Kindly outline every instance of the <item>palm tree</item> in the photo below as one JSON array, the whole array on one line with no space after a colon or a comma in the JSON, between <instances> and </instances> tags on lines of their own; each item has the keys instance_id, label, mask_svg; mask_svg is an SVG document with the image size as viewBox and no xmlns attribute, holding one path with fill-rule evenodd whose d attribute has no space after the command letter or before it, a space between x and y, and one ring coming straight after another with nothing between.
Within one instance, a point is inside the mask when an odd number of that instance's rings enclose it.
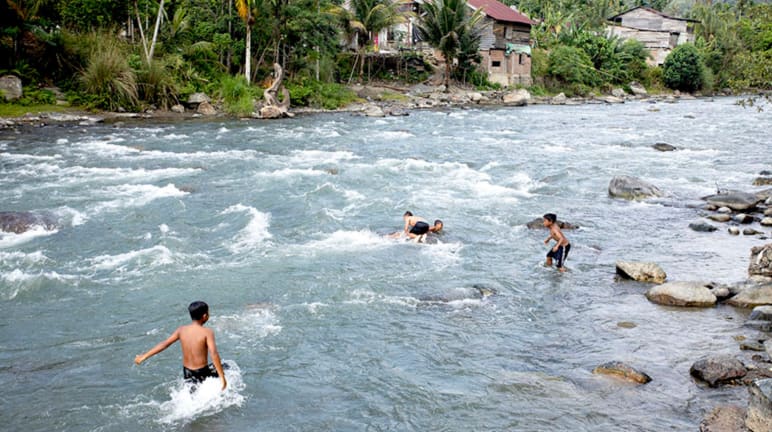
<instances>
[{"instance_id":1,"label":"palm tree","mask_svg":"<svg viewBox=\"0 0 772 432\"><path fill-rule=\"evenodd\" d=\"M482 9L477 9L470 15L466 0L429 0L422 5L424 13L416 26L421 34L422 39L441 52L445 60L445 87L449 88L451 73L451 66L453 62L460 54L464 40L476 33L476 28L483 17Z\"/></svg>"},{"instance_id":2,"label":"palm tree","mask_svg":"<svg viewBox=\"0 0 772 432\"><path fill-rule=\"evenodd\" d=\"M405 17L400 11L399 8L402 3L400 0L350 0L350 10L344 14L344 29L352 40L355 37L358 43L360 66L360 77L363 73L364 57L364 51L367 44L372 38L372 34L377 34L382 30L404 21Z\"/></svg>"},{"instance_id":3,"label":"palm tree","mask_svg":"<svg viewBox=\"0 0 772 432\"><path fill-rule=\"evenodd\" d=\"M247 83L250 83L251 75L251 28L254 23L254 18L252 15L252 10L255 4L255 0L235 0L238 14L244 22L246 27L246 37L245 60L245 75Z\"/></svg>"}]
</instances>

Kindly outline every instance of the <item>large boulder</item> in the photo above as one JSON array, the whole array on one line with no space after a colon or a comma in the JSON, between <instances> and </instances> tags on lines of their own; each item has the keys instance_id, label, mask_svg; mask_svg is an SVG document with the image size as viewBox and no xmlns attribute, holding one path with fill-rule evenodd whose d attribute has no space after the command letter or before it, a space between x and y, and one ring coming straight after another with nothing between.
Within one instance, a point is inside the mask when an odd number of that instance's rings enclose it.
<instances>
[{"instance_id":1,"label":"large boulder","mask_svg":"<svg viewBox=\"0 0 772 432\"><path fill-rule=\"evenodd\" d=\"M284 117L285 112L279 107L274 105L267 106L263 106L259 111L259 118L266 119L278 119Z\"/></svg>"},{"instance_id":2,"label":"large boulder","mask_svg":"<svg viewBox=\"0 0 772 432\"><path fill-rule=\"evenodd\" d=\"M535 218L526 224L527 228L532 229L542 229L546 228L543 224L543 218ZM568 222L557 220L556 222L558 226L561 230L567 230L578 229L579 226Z\"/></svg>"},{"instance_id":3,"label":"large boulder","mask_svg":"<svg viewBox=\"0 0 772 432\"><path fill-rule=\"evenodd\" d=\"M652 146L655 150L657 150L663 152L674 151L678 149L674 146L670 144L666 143L657 143Z\"/></svg>"},{"instance_id":4,"label":"large boulder","mask_svg":"<svg viewBox=\"0 0 772 432\"><path fill-rule=\"evenodd\" d=\"M768 305L764 305L760 306L754 307L751 313L748 318L748 320L772 321L772 306Z\"/></svg>"},{"instance_id":5,"label":"large boulder","mask_svg":"<svg viewBox=\"0 0 772 432\"><path fill-rule=\"evenodd\" d=\"M689 228L690 228L695 231L700 232L711 232L716 231L719 229L717 227L708 223L701 221L696 221L698 222L693 222L689 224Z\"/></svg>"},{"instance_id":6,"label":"large boulder","mask_svg":"<svg viewBox=\"0 0 772 432\"><path fill-rule=\"evenodd\" d=\"M630 279L641 282L648 282L660 284L666 280L667 276L660 266L655 263L645 262L638 262L616 261L616 273L621 276Z\"/></svg>"},{"instance_id":7,"label":"large boulder","mask_svg":"<svg viewBox=\"0 0 772 432\"><path fill-rule=\"evenodd\" d=\"M755 208L758 202L761 201L757 195L738 191L728 191L717 194L703 197L704 200L717 207L728 207L735 211L745 211Z\"/></svg>"},{"instance_id":8,"label":"large boulder","mask_svg":"<svg viewBox=\"0 0 772 432\"><path fill-rule=\"evenodd\" d=\"M716 296L711 291L710 284L702 282L669 282L649 289L646 294L647 299L654 303L669 306L694 307L710 307L716 304L717 300Z\"/></svg>"},{"instance_id":9,"label":"large boulder","mask_svg":"<svg viewBox=\"0 0 772 432\"><path fill-rule=\"evenodd\" d=\"M364 115L368 117L385 117L385 114L383 110L379 106L375 105L369 105L364 111Z\"/></svg>"},{"instance_id":10,"label":"large boulder","mask_svg":"<svg viewBox=\"0 0 772 432\"><path fill-rule=\"evenodd\" d=\"M197 111L200 114L207 116L212 116L217 114L216 110L215 109L209 102L205 101L198 104Z\"/></svg>"},{"instance_id":11,"label":"large boulder","mask_svg":"<svg viewBox=\"0 0 772 432\"><path fill-rule=\"evenodd\" d=\"M640 179L633 177L624 175L622 176L616 176L609 182L608 192L610 196L618 198L630 199L634 200L652 197L658 197L663 196L663 192L659 188Z\"/></svg>"},{"instance_id":12,"label":"large boulder","mask_svg":"<svg viewBox=\"0 0 772 432\"><path fill-rule=\"evenodd\" d=\"M735 357L728 355L717 355L701 359L694 363L689 370L692 376L708 383L709 386L715 387L721 384L733 383L747 374L747 370L743 364Z\"/></svg>"},{"instance_id":13,"label":"large boulder","mask_svg":"<svg viewBox=\"0 0 772 432\"><path fill-rule=\"evenodd\" d=\"M29 212L0 212L0 231L20 234L35 228L40 227L46 230L50 231L57 228L56 222L51 216Z\"/></svg>"},{"instance_id":14,"label":"large boulder","mask_svg":"<svg viewBox=\"0 0 772 432\"><path fill-rule=\"evenodd\" d=\"M22 97L23 93L22 83L20 79L13 75L6 75L1 77L0 78L0 95L4 96L6 101L16 100Z\"/></svg>"},{"instance_id":15,"label":"large boulder","mask_svg":"<svg viewBox=\"0 0 772 432\"><path fill-rule=\"evenodd\" d=\"M753 432L767 432L772 431L772 379L761 379L753 382L749 388L749 403L745 422L745 426Z\"/></svg>"},{"instance_id":16,"label":"large boulder","mask_svg":"<svg viewBox=\"0 0 772 432\"><path fill-rule=\"evenodd\" d=\"M752 276L758 275L759 276L772 277L772 243L770 243L765 245L751 248L751 253L748 271L749 275Z\"/></svg>"},{"instance_id":17,"label":"large boulder","mask_svg":"<svg viewBox=\"0 0 772 432\"><path fill-rule=\"evenodd\" d=\"M742 407L734 405L723 405L715 407L700 423L700 432L749 432L745 425L745 419L748 411Z\"/></svg>"},{"instance_id":18,"label":"large boulder","mask_svg":"<svg viewBox=\"0 0 772 432\"><path fill-rule=\"evenodd\" d=\"M597 374L610 375L640 384L646 384L652 380L650 376L645 373L634 368L622 362L616 361L612 361L600 365L593 369L592 373Z\"/></svg>"},{"instance_id":19,"label":"large boulder","mask_svg":"<svg viewBox=\"0 0 772 432\"><path fill-rule=\"evenodd\" d=\"M207 103L211 102L211 99L204 93L199 93L194 93L189 96L187 101L187 105L195 107L202 103L207 102Z\"/></svg>"},{"instance_id":20,"label":"large boulder","mask_svg":"<svg viewBox=\"0 0 772 432\"><path fill-rule=\"evenodd\" d=\"M565 94L561 92L557 95L551 98L550 103L554 105L562 105L566 104L567 100L567 98Z\"/></svg>"},{"instance_id":21,"label":"large boulder","mask_svg":"<svg viewBox=\"0 0 772 432\"><path fill-rule=\"evenodd\" d=\"M531 94L527 90L523 89L519 89L508 93L504 94L503 99L503 103L507 105L524 106L528 104L531 98Z\"/></svg>"},{"instance_id":22,"label":"large boulder","mask_svg":"<svg viewBox=\"0 0 772 432\"><path fill-rule=\"evenodd\" d=\"M772 305L772 282L766 281L760 282L749 282L741 286L735 287L738 293L728 300L727 303L733 306L744 308L754 308L758 306Z\"/></svg>"},{"instance_id":23,"label":"large boulder","mask_svg":"<svg viewBox=\"0 0 772 432\"><path fill-rule=\"evenodd\" d=\"M648 93L645 87L641 84L637 82L632 82L628 85L632 93L637 96L646 96L649 94Z\"/></svg>"}]
</instances>

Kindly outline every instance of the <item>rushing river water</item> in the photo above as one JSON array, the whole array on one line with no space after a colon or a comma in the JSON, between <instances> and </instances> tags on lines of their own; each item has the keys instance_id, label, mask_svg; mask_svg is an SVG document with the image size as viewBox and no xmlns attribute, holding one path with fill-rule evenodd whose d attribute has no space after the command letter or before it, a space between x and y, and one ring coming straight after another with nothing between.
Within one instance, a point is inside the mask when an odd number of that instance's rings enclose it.
<instances>
[{"instance_id":1,"label":"rushing river water","mask_svg":"<svg viewBox=\"0 0 772 432\"><path fill-rule=\"evenodd\" d=\"M608 431L694 430L705 413L718 403L746 401L745 388L706 389L689 378L689 367L700 356L714 352L740 355L734 336L750 332L741 326L747 312L725 306L695 310L660 307L645 300L646 285L614 280L615 260L657 261L673 280L739 281L745 277L750 247L765 243L756 237L691 232L687 225L701 216L692 204L718 187L748 190L759 171L772 167L772 114L736 106L733 98L653 104L550 106L412 112L409 117L374 119L341 114L310 115L283 121L196 121L48 128L0 137L0 210L51 214L59 229L0 236L0 376L3 431L123 431L132 430L247 431ZM213 381L192 395L182 384L180 351L177 345L136 367L132 360L188 321L187 304L196 299L209 302L220 354L231 366L228 391L219 394ZM550 211L582 228L566 233L573 246L565 275L543 266L546 231L525 229L525 223ZM639 176L672 194L657 202L631 202L607 197L608 180L622 174ZM446 223L437 243L422 245L384 238L382 234L401 229L404 210ZM653 376L653 382L639 387L590 373L596 365L613 359L628 362ZM672 143L680 150L663 154L650 148L656 142ZM495 289L495 295L479 299L473 286Z\"/></svg>"}]
</instances>

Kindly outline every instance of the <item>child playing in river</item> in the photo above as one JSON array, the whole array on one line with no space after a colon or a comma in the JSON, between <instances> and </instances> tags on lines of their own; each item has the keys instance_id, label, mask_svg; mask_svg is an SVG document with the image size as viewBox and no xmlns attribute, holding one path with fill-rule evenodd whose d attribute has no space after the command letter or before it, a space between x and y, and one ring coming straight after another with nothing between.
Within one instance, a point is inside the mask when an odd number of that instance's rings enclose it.
<instances>
[{"instance_id":1,"label":"child playing in river","mask_svg":"<svg viewBox=\"0 0 772 432\"><path fill-rule=\"evenodd\" d=\"M170 336L142 355L136 355L134 362L139 366L143 361L164 350L179 339L181 344L183 359L183 375L185 380L190 382L199 383L210 377L220 377L223 391L227 384L219 354L216 347L213 329L203 327L209 318L208 305L202 301L195 301L189 305L188 309L192 320L191 324L181 326ZM208 353L212 358L212 363L208 363Z\"/></svg>"},{"instance_id":2,"label":"child playing in river","mask_svg":"<svg viewBox=\"0 0 772 432\"><path fill-rule=\"evenodd\" d=\"M550 235L543 241L547 245L552 238L558 243L547 253L547 256L545 266L552 267L553 257L557 262L557 268L561 273L566 271L564 264L570 250L571 245L558 226L556 215L552 213L548 213L543 216L543 223L550 231Z\"/></svg>"}]
</instances>

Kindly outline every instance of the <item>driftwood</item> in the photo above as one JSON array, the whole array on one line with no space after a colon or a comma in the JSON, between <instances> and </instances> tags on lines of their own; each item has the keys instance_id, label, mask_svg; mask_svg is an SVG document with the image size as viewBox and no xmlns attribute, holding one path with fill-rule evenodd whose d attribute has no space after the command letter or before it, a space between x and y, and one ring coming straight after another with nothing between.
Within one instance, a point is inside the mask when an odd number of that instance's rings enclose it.
<instances>
[{"instance_id":1,"label":"driftwood","mask_svg":"<svg viewBox=\"0 0 772 432\"><path fill-rule=\"evenodd\" d=\"M274 63L274 71L275 77L272 84L264 93L265 105L259 111L260 117L269 119L287 117L293 117L293 114L289 112L290 102L290 96L289 92L282 84L284 72L280 64ZM277 96L277 92L281 92L282 99L280 102Z\"/></svg>"}]
</instances>

